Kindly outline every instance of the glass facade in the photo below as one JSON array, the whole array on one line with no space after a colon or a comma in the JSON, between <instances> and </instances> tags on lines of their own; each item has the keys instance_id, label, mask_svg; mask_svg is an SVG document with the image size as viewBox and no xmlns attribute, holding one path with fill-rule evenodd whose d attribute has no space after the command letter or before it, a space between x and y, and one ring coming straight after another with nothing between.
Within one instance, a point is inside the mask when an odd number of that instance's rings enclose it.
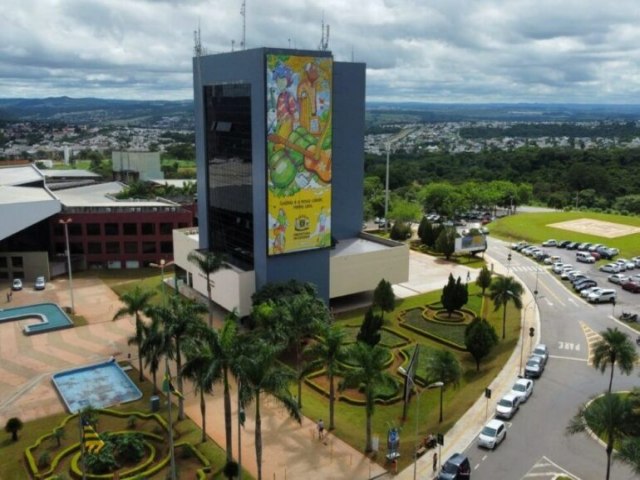
<instances>
[{"instance_id":1,"label":"glass facade","mask_svg":"<svg viewBox=\"0 0 640 480\"><path fill-rule=\"evenodd\" d=\"M225 254L230 263L247 270L253 269L253 218L251 116L251 88L249 84L235 83L209 86L204 88L205 113L206 117L206 152L209 206L208 212L209 230L209 243L211 250Z\"/></svg>"}]
</instances>

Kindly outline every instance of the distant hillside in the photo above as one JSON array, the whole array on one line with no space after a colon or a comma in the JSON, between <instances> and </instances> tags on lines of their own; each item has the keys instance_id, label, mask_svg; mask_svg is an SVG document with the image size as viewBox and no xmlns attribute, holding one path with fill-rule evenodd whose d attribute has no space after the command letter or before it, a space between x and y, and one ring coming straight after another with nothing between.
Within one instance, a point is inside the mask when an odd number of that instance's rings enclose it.
<instances>
[{"instance_id":1,"label":"distant hillside","mask_svg":"<svg viewBox=\"0 0 640 480\"><path fill-rule=\"evenodd\" d=\"M192 100L178 101L153 101L119 100L92 98L53 97L40 99L0 99L0 119L10 120L51 121L61 121L73 123L125 123L142 126L155 124L161 122L183 123L187 126L193 126L193 104Z\"/></svg>"}]
</instances>

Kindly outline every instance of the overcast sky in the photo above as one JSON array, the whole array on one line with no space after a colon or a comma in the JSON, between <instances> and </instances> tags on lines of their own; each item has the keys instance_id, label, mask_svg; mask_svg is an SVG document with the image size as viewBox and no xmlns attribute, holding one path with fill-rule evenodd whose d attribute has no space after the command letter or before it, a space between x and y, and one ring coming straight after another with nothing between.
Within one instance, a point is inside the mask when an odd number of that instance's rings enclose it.
<instances>
[{"instance_id":1,"label":"overcast sky","mask_svg":"<svg viewBox=\"0 0 640 480\"><path fill-rule=\"evenodd\" d=\"M247 0L246 47L289 47L317 50L320 42L322 17L330 27L329 47L337 61L359 61L367 63L367 101L477 102L640 103L640 3L636 0L438 0ZM191 59L194 45L193 32L200 22L203 46L211 53L231 51L233 39L237 49L242 37L241 0L1 0L0 5L0 97L85 96L132 99L192 99Z\"/></svg>"}]
</instances>

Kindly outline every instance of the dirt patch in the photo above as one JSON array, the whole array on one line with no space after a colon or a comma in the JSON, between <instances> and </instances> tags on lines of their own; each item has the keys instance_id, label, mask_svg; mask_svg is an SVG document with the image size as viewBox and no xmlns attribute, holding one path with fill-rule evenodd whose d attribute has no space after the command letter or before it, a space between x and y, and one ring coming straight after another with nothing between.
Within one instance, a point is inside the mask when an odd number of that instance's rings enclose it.
<instances>
[{"instance_id":1,"label":"dirt patch","mask_svg":"<svg viewBox=\"0 0 640 480\"><path fill-rule=\"evenodd\" d=\"M550 227L581 233L589 234L606 238L616 238L633 234L640 233L640 228L632 226L604 221L583 218L574 220L556 223L546 225Z\"/></svg>"}]
</instances>

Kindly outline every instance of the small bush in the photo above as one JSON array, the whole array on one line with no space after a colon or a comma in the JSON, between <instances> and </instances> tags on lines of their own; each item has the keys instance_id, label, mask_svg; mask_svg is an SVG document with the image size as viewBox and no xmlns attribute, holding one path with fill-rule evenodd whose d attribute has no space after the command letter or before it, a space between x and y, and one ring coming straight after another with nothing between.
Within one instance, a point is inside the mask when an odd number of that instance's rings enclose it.
<instances>
[{"instance_id":1,"label":"small bush","mask_svg":"<svg viewBox=\"0 0 640 480\"><path fill-rule=\"evenodd\" d=\"M51 462L51 456L49 451L44 451L39 455L37 463L39 469L43 469L49 466Z\"/></svg>"},{"instance_id":2,"label":"small bush","mask_svg":"<svg viewBox=\"0 0 640 480\"><path fill-rule=\"evenodd\" d=\"M137 421L137 417L134 415L132 415L128 417L127 422L127 427L130 429L135 429L136 427Z\"/></svg>"}]
</instances>

